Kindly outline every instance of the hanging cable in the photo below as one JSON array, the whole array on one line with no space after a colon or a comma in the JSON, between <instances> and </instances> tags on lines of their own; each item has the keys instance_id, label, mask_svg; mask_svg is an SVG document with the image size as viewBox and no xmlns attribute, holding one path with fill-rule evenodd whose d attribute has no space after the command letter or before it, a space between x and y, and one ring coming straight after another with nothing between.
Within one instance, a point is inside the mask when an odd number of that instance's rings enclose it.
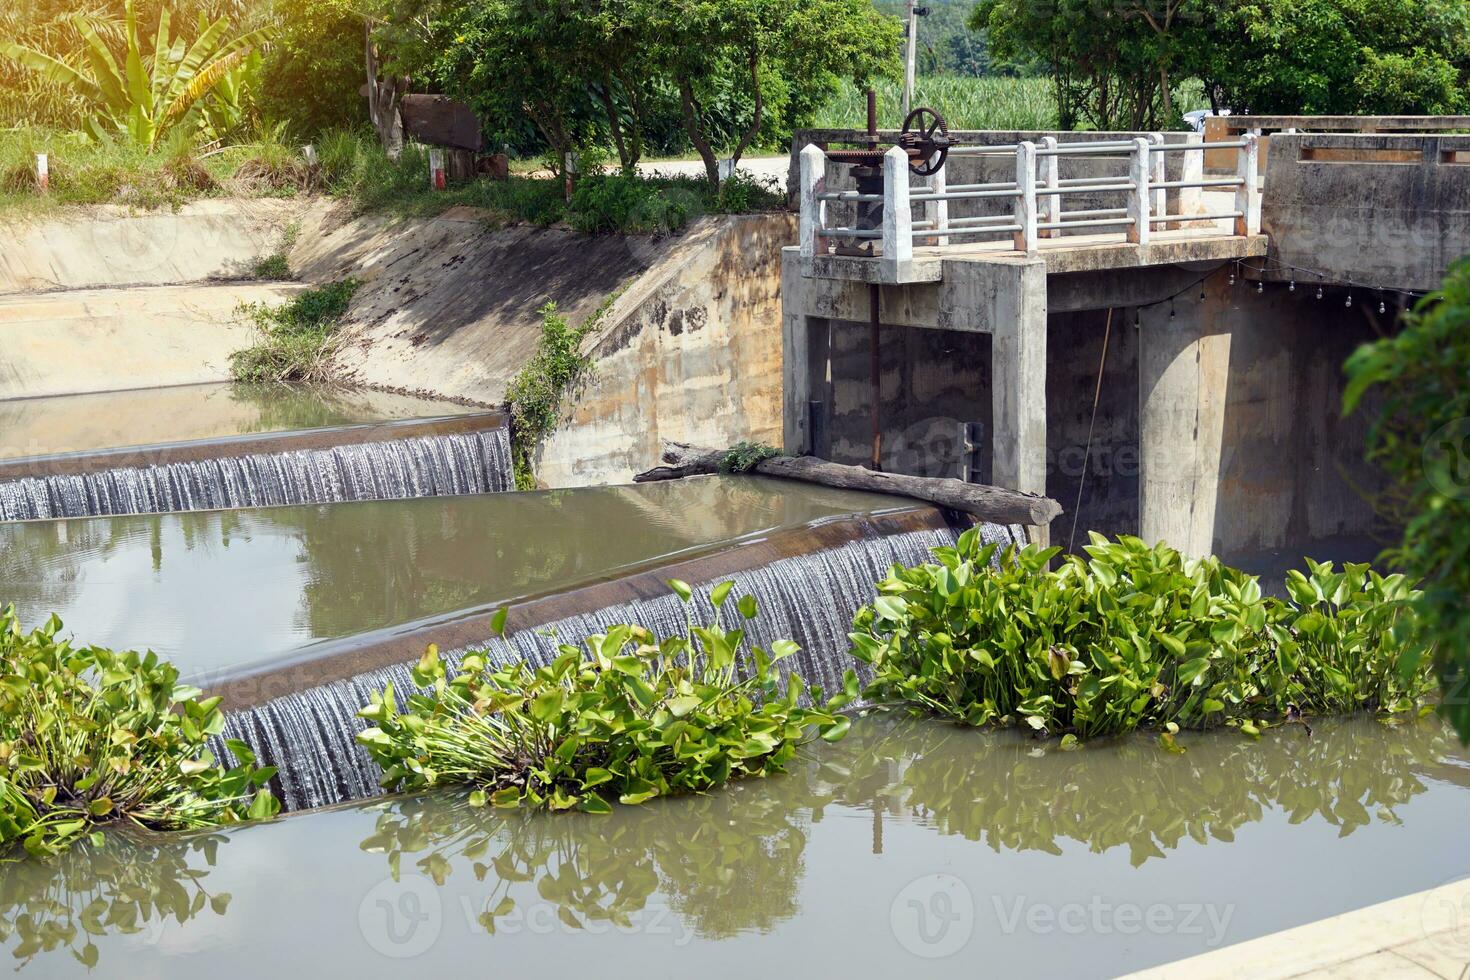
<instances>
[{"instance_id":1,"label":"hanging cable","mask_svg":"<svg viewBox=\"0 0 1470 980\"><path fill-rule=\"evenodd\" d=\"M1098 371L1091 416L1084 454L1083 466L1079 479L1077 497L1067 551L1071 553L1073 549L1087 473L1090 466L1090 451L1100 399L1100 395L1109 346L1113 308L1109 307L1107 311L1104 340Z\"/></svg>"}]
</instances>

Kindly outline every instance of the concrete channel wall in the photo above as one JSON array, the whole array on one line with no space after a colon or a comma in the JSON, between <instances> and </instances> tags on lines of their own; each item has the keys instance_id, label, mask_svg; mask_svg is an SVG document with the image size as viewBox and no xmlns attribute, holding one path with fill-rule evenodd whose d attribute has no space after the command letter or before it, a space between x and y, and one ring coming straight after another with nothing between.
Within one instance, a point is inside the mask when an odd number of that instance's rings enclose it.
<instances>
[{"instance_id":1,"label":"concrete channel wall","mask_svg":"<svg viewBox=\"0 0 1470 980\"><path fill-rule=\"evenodd\" d=\"M1318 272L1326 282L1346 282L1415 290L1436 289L1450 263L1470 252L1470 136L1287 134L1275 135L1263 191L1263 228L1272 240L1272 259L1267 268L1268 279L1316 282Z\"/></svg>"},{"instance_id":2,"label":"concrete channel wall","mask_svg":"<svg viewBox=\"0 0 1470 980\"><path fill-rule=\"evenodd\" d=\"M348 341L338 363L345 382L490 406L503 404L510 383L538 349L548 302L573 325L601 316L585 344L597 372L568 402L568 421L541 453L542 482L551 487L619 482L656 462L662 438L730 443L747 439L779 443L781 431L780 249L795 238L795 219L788 214L702 218L681 234L661 236L582 235L566 229L496 226L481 212L460 208L427 220L357 217L329 201L300 202L208 201L173 213L133 215L107 208L14 228L19 246L0 256L0 399L162 387L229 380L229 354L252 343L252 328L237 314L240 303L279 302L308 285L353 277L362 283L343 326ZM281 248L289 228L296 240L288 258L299 283L240 280L260 258Z\"/></svg>"},{"instance_id":3,"label":"concrete channel wall","mask_svg":"<svg viewBox=\"0 0 1470 980\"><path fill-rule=\"evenodd\" d=\"M746 440L781 445L782 421L781 250L796 235L795 217L783 214L707 219L620 296L587 346L596 373L574 398L569 421L545 442L536 470L547 486L577 486L628 481L635 472L655 465L663 439L722 446Z\"/></svg>"}]
</instances>

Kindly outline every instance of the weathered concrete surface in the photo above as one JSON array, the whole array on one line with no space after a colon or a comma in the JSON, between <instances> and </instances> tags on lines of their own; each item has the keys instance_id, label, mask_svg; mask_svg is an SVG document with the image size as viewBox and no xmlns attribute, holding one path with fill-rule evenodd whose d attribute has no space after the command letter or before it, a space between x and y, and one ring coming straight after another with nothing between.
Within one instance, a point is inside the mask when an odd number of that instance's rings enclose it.
<instances>
[{"instance_id":1,"label":"weathered concrete surface","mask_svg":"<svg viewBox=\"0 0 1470 980\"><path fill-rule=\"evenodd\" d=\"M795 233L795 218L787 214L704 220L620 296L584 349L593 357L596 375L575 397L569 421L544 444L537 467L538 478L548 486L578 486L602 482L623 482L657 462L662 442L669 440L724 446L744 440L780 444L782 434L781 253Z\"/></svg>"},{"instance_id":2,"label":"weathered concrete surface","mask_svg":"<svg viewBox=\"0 0 1470 980\"><path fill-rule=\"evenodd\" d=\"M1300 135L1277 134L1266 174L1262 206L1262 224L1273 245L1266 277L1277 280L1317 281L1302 270L1322 273L1327 281L1416 290L1436 289L1450 263L1470 251L1470 136Z\"/></svg>"},{"instance_id":3,"label":"weathered concrete surface","mask_svg":"<svg viewBox=\"0 0 1470 980\"><path fill-rule=\"evenodd\" d=\"M252 343L252 328L237 316L236 309L241 302L281 302L302 287L294 284L232 283L226 284L70 291L42 294L0 296L0 399L20 398L216 382L229 380L229 354Z\"/></svg>"},{"instance_id":4,"label":"weathered concrete surface","mask_svg":"<svg viewBox=\"0 0 1470 980\"><path fill-rule=\"evenodd\" d=\"M788 248L783 253L785 290L783 341L786 380L784 441L789 452L812 451L810 405L821 388L817 372L830 377L831 368L813 360L812 333L834 330L834 322L846 331L857 330L867 337L871 289L879 290L879 324L990 334L990 479L995 485L1031 493L1045 493L1046 450L1045 389L1047 317L1046 265L1040 259L1020 257L1016 262L944 262L944 276L937 284L884 286L802 276L800 251Z\"/></svg>"},{"instance_id":5,"label":"weathered concrete surface","mask_svg":"<svg viewBox=\"0 0 1470 980\"><path fill-rule=\"evenodd\" d=\"M1341 418L1342 363L1354 348L1389 326L1371 323L1362 309L1319 303L1306 292L1229 287L1223 270L1206 282L1206 301L1180 300L1171 320L1168 304L1143 311L1140 335L1140 529L1145 540L1166 540L1190 554L1215 553L1251 568L1282 551L1289 565L1302 556L1331 557L1315 548L1339 549L1383 532L1368 498L1381 487L1381 476L1363 461L1371 403L1347 419Z\"/></svg>"},{"instance_id":6,"label":"weathered concrete surface","mask_svg":"<svg viewBox=\"0 0 1470 980\"><path fill-rule=\"evenodd\" d=\"M593 315L610 297L650 268L669 248L669 241L643 236L585 236L566 230L523 227L493 228L479 212L459 208L429 220L346 219L340 214L318 215L306 225L291 258L294 272L313 282L352 277L364 282L343 325L350 342L340 360L344 379L356 384L408 390L493 404L503 402L508 384L535 350L543 329L539 308L552 301L573 324Z\"/></svg>"},{"instance_id":7,"label":"weathered concrete surface","mask_svg":"<svg viewBox=\"0 0 1470 980\"><path fill-rule=\"evenodd\" d=\"M284 231L292 222L306 222L329 206L320 200L262 200L207 200L186 205L178 211L133 212L113 206L70 210L38 220L11 218L0 226L0 237L7 241L0 253L0 294L141 285L167 285L249 277L256 260L279 249Z\"/></svg>"}]
</instances>

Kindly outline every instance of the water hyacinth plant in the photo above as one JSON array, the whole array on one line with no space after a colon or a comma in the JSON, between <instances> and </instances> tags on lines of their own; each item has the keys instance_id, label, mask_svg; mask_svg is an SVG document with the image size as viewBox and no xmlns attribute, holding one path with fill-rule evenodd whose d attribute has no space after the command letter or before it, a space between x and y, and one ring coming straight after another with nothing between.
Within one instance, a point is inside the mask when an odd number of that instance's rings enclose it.
<instances>
[{"instance_id":1,"label":"water hyacinth plant","mask_svg":"<svg viewBox=\"0 0 1470 980\"><path fill-rule=\"evenodd\" d=\"M152 653L116 652L94 647L76 648L56 637L62 623L53 616L43 627L24 634L12 607L0 614L0 857L18 843L34 855L57 852L107 822L124 821L159 830L202 828L274 815L279 804L264 786L275 770L255 767L253 754L242 743L228 743L239 764L228 770L216 764L206 748L206 741L223 727L218 698L199 700L199 690L179 684L177 670Z\"/></svg>"},{"instance_id":2,"label":"water hyacinth plant","mask_svg":"<svg viewBox=\"0 0 1470 980\"><path fill-rule=\"evenodd\" d=\"M936 549L936 563L896 569L878 586L879 598L856 615L852 652L876 672L867 696L877 703L900 703L971 725L1020 723L1044 733L1083 738L1149 728L1169 735L1180 728L1235 726L1250 735L1276 720L1365 709L1386 712L1411 711L1429 691L1424 671L1401 672L1406 646L1394 633L1413 594L1402 575L1382 576L1361 565L1310 565L1308 573L1293 572L1287 581L1290 602L1263 596L1257 579L1212 559L1186 559L1164 544L1151 548L1137 538L1094 535L1085 555L1066 555L1054 571L1049 566L1060 550L1029 548L1007 554L999 572L990 568L995 546L981 546L976 530L969 530L953 548Z\"/></svg>"},{"instance_id":3,"label":"water hyacinth plant","mask_svg":"<svg viewBox=\"0 0 1470 980\"><path fill-rule=\"evenodd\" d=\"M476 785L475 801L607 813L612 801L635 805L656 797L715 788L737 778L782 772L811 730L834 742L847 731L849 719L836 713L857 691L856 677L831 701L794 674L783 680L775 665L799 649L789 640L773 644L770 652L749 646L743 629L723 629L718 620L734 585L727 582L712 589L717 622L695 626L690 612L686 634L660 639L641 627L622 625L586 639L583 647L563 645L552 664L536 669L522 662L494 668L482 654L468 654L452 679L432 646L415 669L414 681L427 689L410 697L401 712L391 685L360 713L375 724L358 737L385 772L385 788L408 790L451 784ZM757 600L747 594L733 604L745 621L757 616ZM670 582L687 607L693 595L688 584ZM505 628L503 610L496 629Z\"/></svg>"}]
</instances>

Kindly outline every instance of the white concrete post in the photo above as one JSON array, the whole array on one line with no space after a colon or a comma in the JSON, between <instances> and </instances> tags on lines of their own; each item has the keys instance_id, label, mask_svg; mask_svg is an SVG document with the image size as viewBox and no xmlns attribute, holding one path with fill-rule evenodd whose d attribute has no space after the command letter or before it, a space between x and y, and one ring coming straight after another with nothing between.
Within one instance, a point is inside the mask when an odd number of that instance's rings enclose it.
<instances>
[{"instance_id":1,"label":"white concrete post","mask_svg":"<svg viewBox=\"0 0 1470 980\"><path fill-rule=\"evenodd\" d=\"M900 282L905 269L911 264L913 253L912 216L909 181L909 157L903 148L895 146L886 153L883 160L884 182L884 195L882 225L882 264L887 282Z\"/></svg>"},{"instance_id":2,"label":"white concrete post","mask_svg":"<svg viewBox=\"0 0 1470 980\"><path fill-rule=\"evenodd\" d=\"M1235 220L1235 234L1242 236L1259 234L1261 226L1261 201L1258 177L1260 129L1252 129L1241 136L1245 144L1238 152L1237 176L1243 181L1236 189L1234 210L1241 214Z\"/></svg>"},{"instance_id":3,"label":"white concrete post","mask_svg":"<svg viewBox=\"0 0 1470 980\"><path fill-rule=\"evenodd\" d=\"M437 190L444 190L447 186L444 152L440 147L431 147L429 151L429 175L431 188Z\"/></svg>"},{"instance_id":4,"label":"white concrete post","mask_svg":"<svg viewBox=\"0 0 1470 980\"><path fill-rule=\"evenodd\" d=\"M307 144L302 146L302 154L304 162L310 167L315 167L318 163L318 156L316 148L313 144Z\"/></svg>"},{"instance_id":5,"label":"white concrete post","mask_svg":"<svg viewBox=\"0 0 1470 980\"><path fill-rule=\"evenodd\" d=\"M1036 145L1029 141L1022 141L1017 148L1016 159L1016 181L1019 194L1015 201L1015 222L1021 229L1014 233L1014 247L1018 251L1032 254L1037 248Z\"/></svg>"},{"instance_id":6,"label":"white concrete post","mask_svg":"<svg viewBox=\"0 0 1470 980\"><path fill-rule=\"evenodd\" d=\"M822 235L825 222L825 202L818 198L825 191L826 153L814 144L809 144L800 153L800 207L799 230L801 257L807 261L818 255L826 255L828 251L828 239Z\"/></svg>"},{"instance_id":7,"label":"white concrete post","mask_svg":"<svg viewBox=\"0 0 1470 980\"><path fill-rule=\"evenodd\" d=\"M1192 148L1181 152L1182 159L1180 179L1184 181L1201 181L1204 177L1204 151L1203 134L1195 132L1187 133L1184 142ZM1197 186L1180 188L1178 199L1178 213L1185 215L1205 213L1202 204L1203 189ZM1184 222L1178 222L1175 227L1184 227Z\"/></svg>"},{"instance_id":8,"label":"white concrete post","mask_svg":"<svg viewBox=\"0 0 1470 980\"><path fill-rule=\"evenodd\" d=\"M935 200L926 202L924 207L925 219L932 223L937 233L935 237L925 240L929 244L942 247L949 244L949 238L942 234L948 227L948 200ZM945 168L941 167L938 171L925 180L930 194L941 196L946 193L947 181Z\"/></svg>"},{"instance_id":9,"label":"white concrete post","mask_svg":"<svg viewBox=\"0 0 1470 980\"><path fill-rule=\"evenodd\" d=\"M1166 156L1163 152L1154 152L1150 151L1150 178L1153 195L1151 204L1153 217L1168 215L1167 200L1167 190L1158 186L1167 181ZM1159 132L1149 133L1147 138L1151 148L1164 145L1164 135Z\"/></svg>"},{"instance_id":10,"label":"white concrete post","mask_svg":"<svg viewBox=\"0 0 1470 980\"><path fill-rule=\"evenodd\" d=\"M1052 154L1038 157L1041 174L1040 187L1054 189L1060 187L1060 156ZM1039 218L1042 223L1054 223L1059 221L1062 210L1062 199L1060 195L1049 194L1041 197L1039 201ZM1044 136L1041 141L1042 149L1055 151L1058 144L1057 138L1053 136ZM1046 238L1061 237L1060 229L1039 231L1040 237Z\"/></svg>"},{"instance_id":11,"label":"white concrete post","mask_svg":"<svg viewBox=\"0 0 1470 980\"><path fill-rule=\"evenodd\" d=\"M46 193L49 189L49 158L47 154L39 152L36 156L36 164L37 184L38 188L42 193Z\"/></svg>"},{"instance_id":12,"label":"white concrete post","mask_svg":"<svg viewBox=\"0 0 1470 980\"><path fill-rule=\"evenodd\" d=\"M1130 159L1130 179L1133 184L1133 191L1129 197L1128 216L1131 223L1128 228L1128 241L1146 247L1150 239L1150 162L1149 142L1144 136L1133 139L1133 148Z\"/></svg>"}]
</instances>

